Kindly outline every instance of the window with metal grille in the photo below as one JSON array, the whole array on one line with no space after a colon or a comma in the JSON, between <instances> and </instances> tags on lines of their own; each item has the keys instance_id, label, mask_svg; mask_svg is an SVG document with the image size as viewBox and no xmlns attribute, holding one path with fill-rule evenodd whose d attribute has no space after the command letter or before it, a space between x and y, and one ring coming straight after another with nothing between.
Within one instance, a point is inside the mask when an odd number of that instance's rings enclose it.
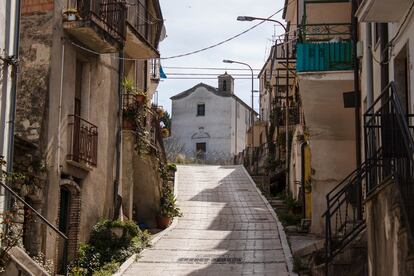
<instances>
[{"instance_id":1,"label":"window with metal grille","mask_svg":"<svg viewBox=\"0 0 414 276\"><path fill-rule=\"evenodd\" d=\"M205 104L198 104L197 107L197 116L205 116Z\"/></svg>"}]
</instances>

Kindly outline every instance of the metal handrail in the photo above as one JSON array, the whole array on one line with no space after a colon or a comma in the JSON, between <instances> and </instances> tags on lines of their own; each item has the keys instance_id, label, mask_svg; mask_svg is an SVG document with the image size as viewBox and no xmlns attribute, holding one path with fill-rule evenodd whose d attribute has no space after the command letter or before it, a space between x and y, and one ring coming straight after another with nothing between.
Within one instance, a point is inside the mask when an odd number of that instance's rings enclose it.
<instances>
[{"instance_id":1,"label":"metal handrail","mask_svg":"<svg viewBox=\"0 0 414 276\"><path fill-rule=\"evenodd\" d=\"M139 0L130 0L127 16L127 21L135 30L140 36L149 42L149 44L155 48L158 48L157 41L160 35L162 26L164 21L155 15L150 12L149 8L145 5Z\"/></svg>"},{"instance_id":2,"label":"metal handrail","mask_svg":"<svg viewBox=\"0 0 414 276\"><path fill-rule=\"evenodd\" d=\"M323 216L325 220L325 260L326 276L329 272L329 265L333 258L343 250L366 227L364 209L361 203L363 199L358 201L357 197L370 195L390 179L394 180L396 186L400 191L403 206L402 211L403 216L407 222L407 226L410 237L414 237L414 207L410 202L414 193L414 140L412 134L414 126L410 126L410 121L414 115L404 113L395 85L392 81L381 93L364 115L365 119L365 142L366 160L362 165L349 175L326 195L327 209ZM349 207L351 207L353 217L348 216ZM362 190L365 186L365 192L359 195Z\"/></svg>"},{"instance_id":3,"label":"metal handrail","mask_svg":"<svg viewBox=\"0 0 414 276\"><path fill-rule=\"evenodd\" d=\"M51 228L64 239L68 241L68 237L63 233L55 226L50 222L43 216L37 211L28 203L15 192L12 188L7 185L2 181L0 181L0 185L4 188L9 192L24 205L30 209L32 211L47 225Z\"/></svg>"},{"instance_id":4,"label":"metal handrail","mask_svg":"<svg viewBox=\"0 0 414 276\"><path fill-rule=\"evenodd\" d=\"M49 227L58 235L64 240L63 257L62 266L63 264L63 271L67 276L67 260L68 240L69 240L67 236L62 232L54 225L50 222L42 215L28 203L21 197L10 187L5 183L2 181L0 181L0 185L16 198L21 203L28 208L44 223Z\"/></svg>"},{"instance_id":5,"label":"metal handrail","mask_svg":"<svg viewBox=\"0 0 414 276\"><path fill-rule=\"evenodd\" d=\"M414 194L414 141L412 133L413 128L412 123L413 114L406 114L399 99L395 84L392 82L385 87L379 97L368 110L365 115L365 143L367 162L370 166L367 178L367 194L371 194L384 184L386 180L391 178L400 192L402 203L402 213L407 223L408 232L412 242L414 237L414 207L412 203L412 198Z\"/></svg>"},{"instance_id":6,"label":"metal handrail","mask_svg":"<svg viewBox=\"0 0 414 276\"><path fill-rule=\"evenodd\" d=\"M303 42L308 41L328 41L335 38L340 38L343 40L350 40L352 32L351 31L352 27L351 23L335 23L313 24L309 24L305 23L300 26L299 31L300 29L299 36L299 41Z\"/></svg>"},{"instance_id":7,"label":"metal handrail","mask_svg":"<svg viewBox=\"0 0 414 276\"><path fill-rule=\"evenodd\" d=\"M111 0L67 0L67 8L76 8L82 20L91 20L96 22L99 28L104 29L114 37L117 39L124 41L125 37L125 30L126 32L125 23L127 10L125 5L123 1Z\"/></svg>"}]
</instances>

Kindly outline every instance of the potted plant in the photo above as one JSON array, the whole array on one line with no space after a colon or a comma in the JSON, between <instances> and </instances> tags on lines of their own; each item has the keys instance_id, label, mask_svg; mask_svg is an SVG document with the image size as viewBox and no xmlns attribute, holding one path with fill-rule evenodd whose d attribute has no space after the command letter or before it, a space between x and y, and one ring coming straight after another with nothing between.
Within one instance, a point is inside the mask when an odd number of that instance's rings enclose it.
<instances>
[{"instance_id":1,"label":"potted plant","mask_svg":"<svg viewBox=\"0 0 414 276\"><path fill-rule=\"evenodd\" d=\"M176 199L173 193L171 188L168 186L164 186L162 196L160 201L161 205L161 211L160 215L157 219L157 223L159 228L164 229L168 227L171 223L172 219L175 217L181 217L182 215L181 211L180 210L176 205Z\"/></svg>"},{"instance_id":2,"label":"potted plant","mask_svg":"<svg viewBox=\"0 0 414 276\"><path fill-rule=\"evenodd\" d=\"M77 18L78 10L75 8L70 8L66 9L63 13L66 17L66 20L69 21L75 21Z\"/></svg>"},{"instance_id":3,"label":"potted plant","mask_svg":"<svg viewBox=\"0 0 414 276\"><path fill-rule=\"evenodd\" d=\"M164 115L164 111L161 107L157 107L156 111L160 118L161 117Z\"/></svg>"},{"instance_id":4,"label":"potted plant","mask_svg":"<svg viewBox=\"0 0 414 276\"><path fill-rule=\"evenodd\" d=\"M138 112L135 106L133 105L129 106L127 106L127 107L123 109L123 129L128 130L133 130L136 124L136 120L137 112Z\"/></svg>"},{"instance_id":5,"label":"potted plant","mask_svg":"<svg viewBox=\"0 0 414 276\"><path fill-rule=\"evenodd\" d=\"M136 95L136 101L141 104L142 104L146 103L147 99L147 94L146 96L145 92L138 92L134 95Z\"/></svg>"},{"instance_id":6,"label":"potted plant","mask_svg":"<svg viewBox=\"0 0 414 276\"><path fill-rule=\"evenodd\" d=\"M169 129L165 128L162 128L161 133L164 138L170 137L169 136L170 134Z\"/></svg>"}]
</instances>

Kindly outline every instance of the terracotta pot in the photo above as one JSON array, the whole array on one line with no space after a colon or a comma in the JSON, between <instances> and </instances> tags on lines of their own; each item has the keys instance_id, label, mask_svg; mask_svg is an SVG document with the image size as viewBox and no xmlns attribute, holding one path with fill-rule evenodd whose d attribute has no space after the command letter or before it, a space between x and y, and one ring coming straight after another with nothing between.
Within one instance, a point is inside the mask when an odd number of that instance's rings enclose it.
<instances>
[{"instance_id":1,"label":"terracotta pot","mask_svg":"<svg viewBox=\"0 0 414 276\"><path fill-rule=\"evenodd\" d=\"M123 129L126 130L132 130L133 128L133 122L131 120L124 118L123 121Z\"/></svg>"},{"instance_id":2,"label":"terracotta pot","mask_svg":"<svg viewBox=\"0 0 414 276\"><path fill-rule=\"evenodd\" d=\"M156 111L159 116L162 117L164 114L164 110L163 110L160 108L159 107Z\"/></svg>"},{"instance_id":3,"label":"terracotta pot","mask_svg":"<svg viewBox=\"0 0 414 276\"><path fill-rule=\"evenodd\" d=\"M170 136L169 130L167 129L162 129L161 133L162 133L163 138L166 138Z\"/></svg>"},{"instance_id":4,"label":"terracotta pot","mask_svg":"<svg viewBox=\"0 0 414 276\"><path fill-rule=\"evenodd\" d=\"M161 217L157 217L157 224L160 229L166 229L171 223L172 219L170 217L166 217L160 216Z\"/></svg>"},{"instance_id":5,"label":"terracotta pot","mask_svg":"<svg viewBox=\"0 0 414 276\"><path fill-rule=\"evenodd\" d=\"M136 96L136 101L139 103L144 103L145 102L145 98L147 98L143 95L139 94L137 95Z\"/></svg>"}]
</instances>

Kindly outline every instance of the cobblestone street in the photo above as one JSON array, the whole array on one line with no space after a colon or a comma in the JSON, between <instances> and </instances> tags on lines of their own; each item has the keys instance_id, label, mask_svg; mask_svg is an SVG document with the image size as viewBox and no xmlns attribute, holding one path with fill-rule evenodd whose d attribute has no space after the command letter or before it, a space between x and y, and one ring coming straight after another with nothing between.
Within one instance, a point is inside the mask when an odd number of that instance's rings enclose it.
<instances>
[{"instance_id":1,"label":"cobblestone street","mask_svg":"<svg viewBox=\"0 0 414 276\"><path fill-rule=\"evenodd\" d=\"M281 225L267 203L263 199L245 170L240 166L179 166L176 177L179 205L183 213L183 217L179 218L177 223L151 248L145 250L139 260L131 265L124 275L252 275L288 275L292 268L291 261L291 254Z\"/></svg>"}]
</instances>

